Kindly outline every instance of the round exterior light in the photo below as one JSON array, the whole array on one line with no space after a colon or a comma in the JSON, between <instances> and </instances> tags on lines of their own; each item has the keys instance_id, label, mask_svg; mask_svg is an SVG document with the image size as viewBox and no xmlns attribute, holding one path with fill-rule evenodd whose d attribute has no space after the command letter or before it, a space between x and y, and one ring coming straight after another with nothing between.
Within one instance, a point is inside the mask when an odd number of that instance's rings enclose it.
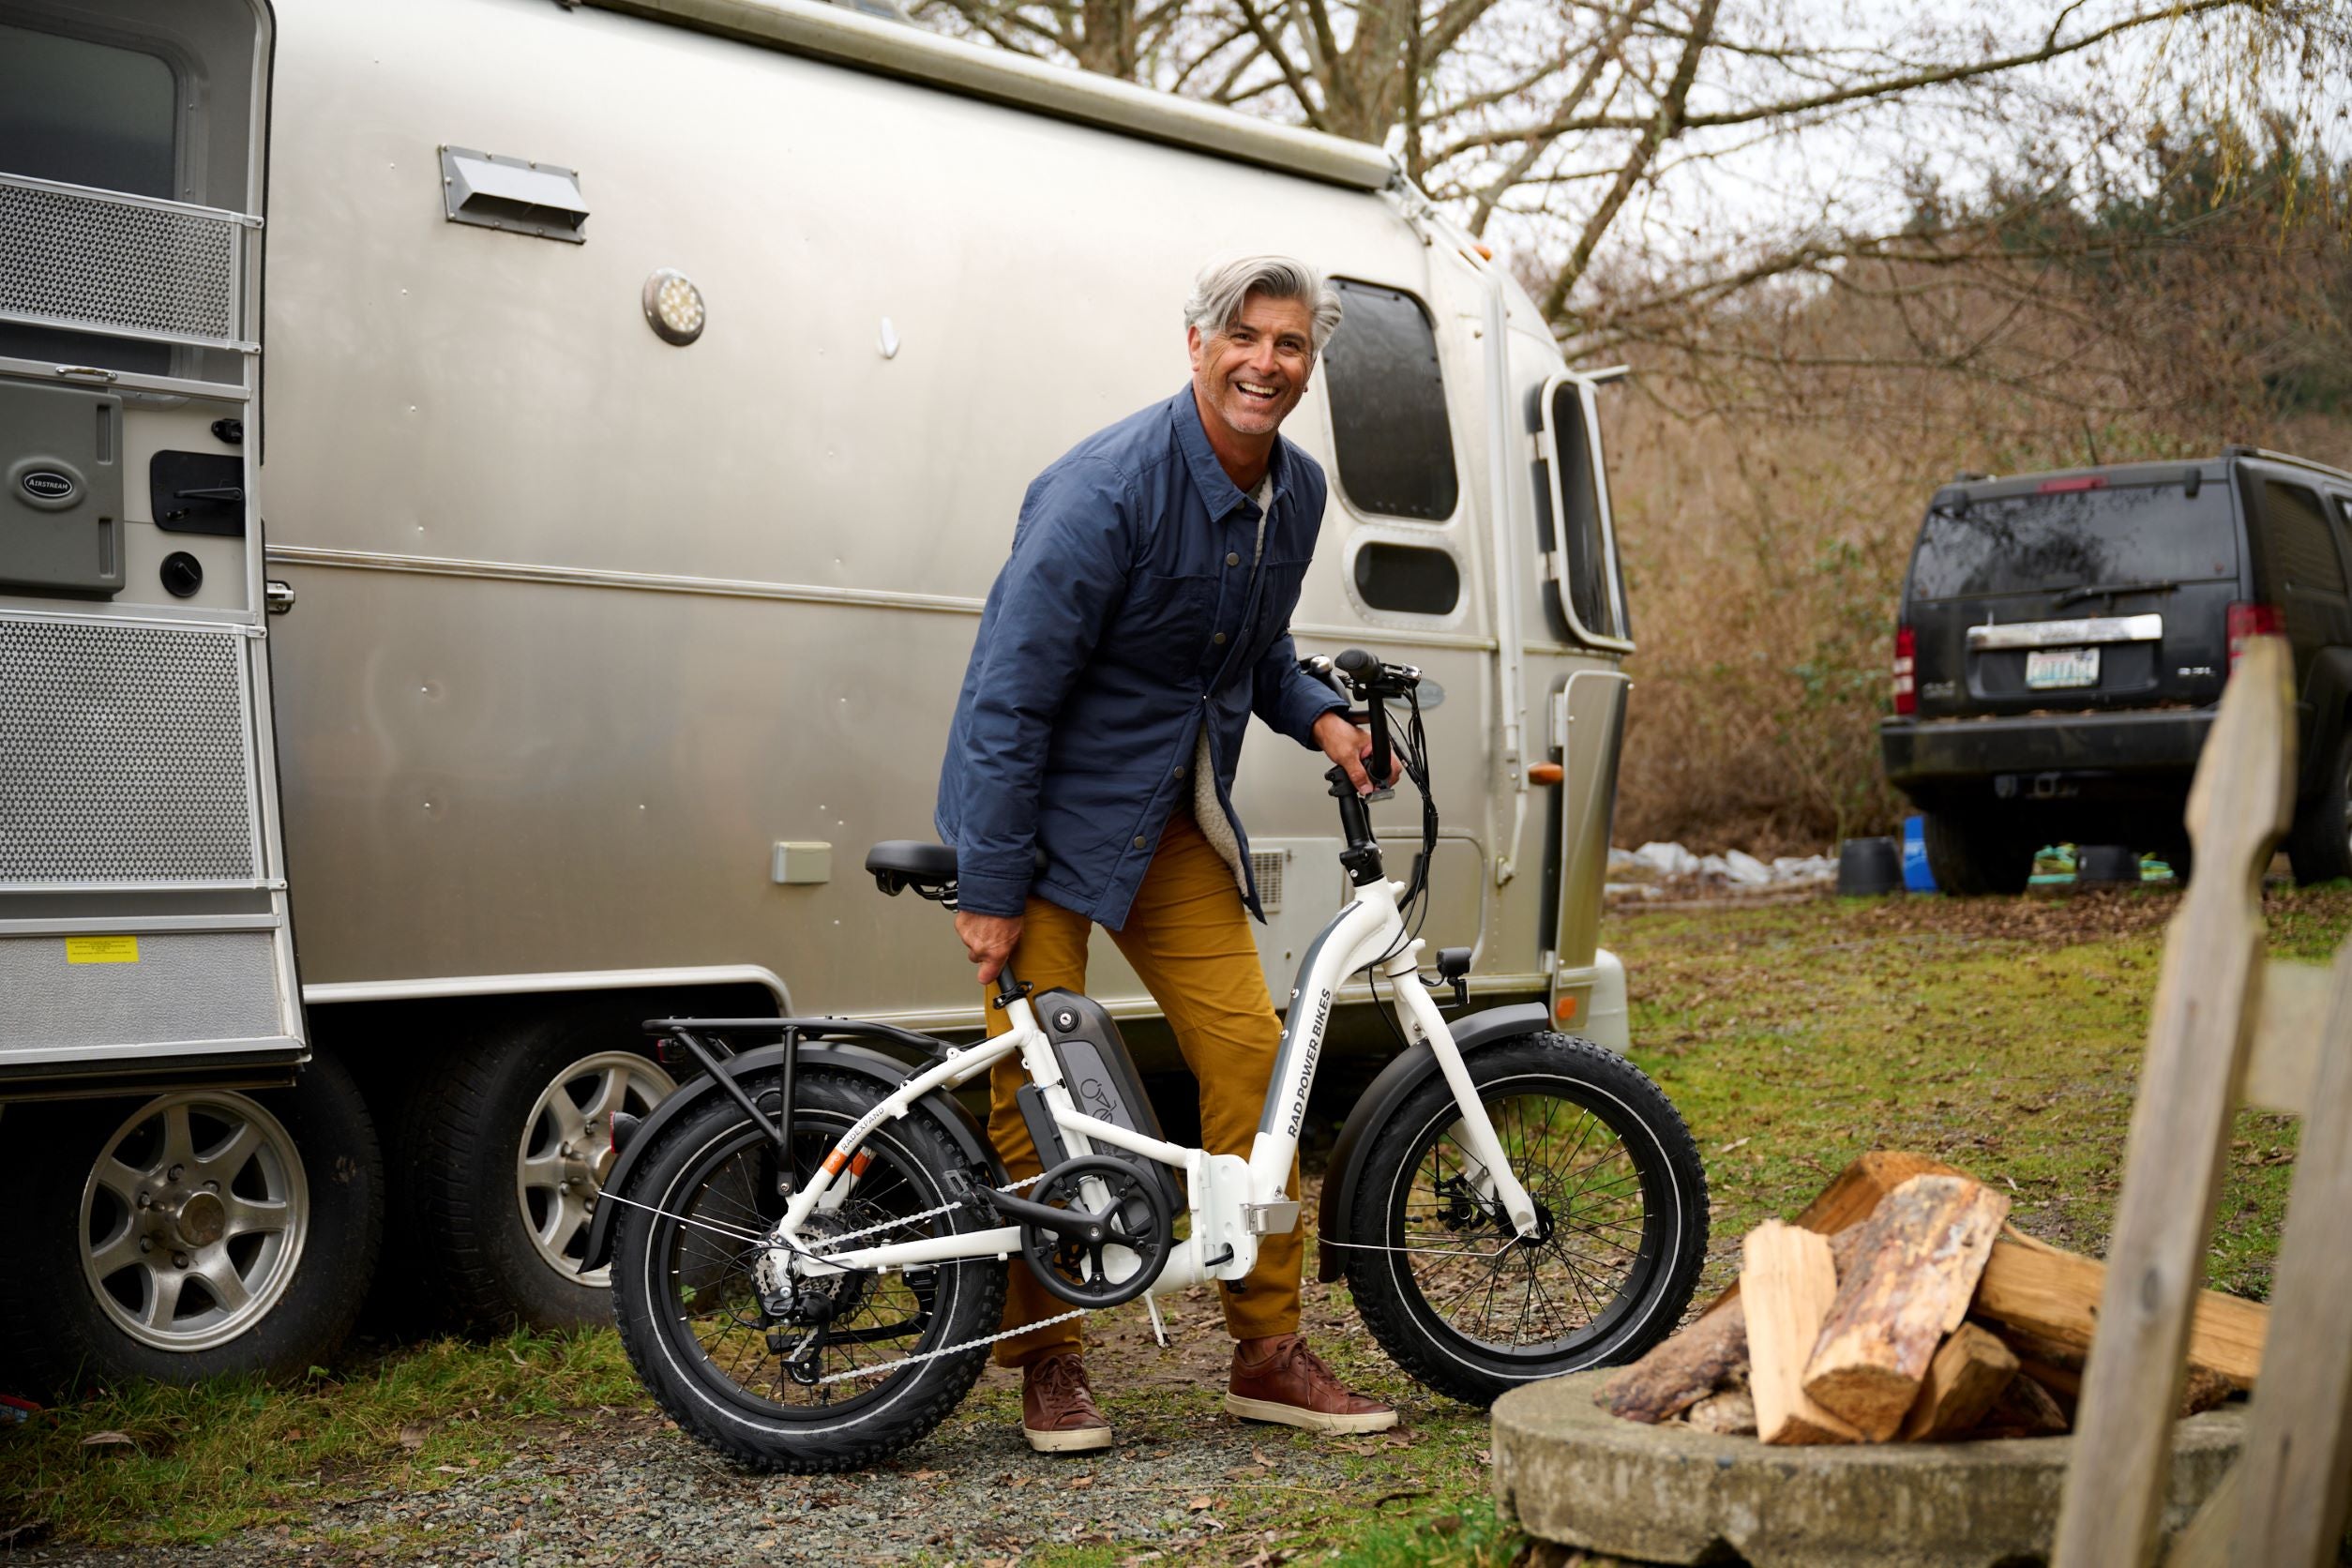
<instances>
[{"instance_id":1,"label":"round exterior light","mask_svg":"<svg viewBox=\"0 0 2352 1568\"><path fill-rule=\"evenodd\" d=\"M682 272L665 267L653 273L644 283L641 299L646 321L658 337L672 345L686 346L701 337L706 319L705 304L698 288Z\"/></svg>"}]
</instances>

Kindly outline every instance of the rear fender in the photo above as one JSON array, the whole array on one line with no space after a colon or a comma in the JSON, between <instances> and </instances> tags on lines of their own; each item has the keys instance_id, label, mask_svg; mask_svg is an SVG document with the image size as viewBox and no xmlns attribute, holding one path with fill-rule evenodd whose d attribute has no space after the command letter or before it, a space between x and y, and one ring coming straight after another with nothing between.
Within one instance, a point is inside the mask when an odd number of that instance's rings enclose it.
<instances>
[{"instance_id":1,"label":"rear fender","mask_svg":"<svg viewBox=\"0 0 2352 1568\"><path fill-rule=\"evenodd\" d=\"M1340 1130L1332 1153L1319 1207L1319 1234L1325 1243L1354 1241L1348 1217L1352 1214L1361 1168L1369 1151L1364 1141L1428 1078L1440 1072L1435 1054L1429 1045L1420 1042L1390 1063L1361 1095ZM1466 1058L1484 1046L1551 1029L1550 1010L1541 1002L1491 1008L1450 1022L1449 1028L1457 1048ZM1341 1248L1327 1244L1319 1247L1319 1279L1328 1284L1341 1276Z\"/></svg>"},{"instance_id":2,"label":"rear fender","mask_svg":"<svg viewBox=\"0 0 2352 1568\"><path fill-rule=\"evenodd\" d=\"M661 1102L631 1136L602 1186L608 1191L623 1188L643 1151L652 1146L665 1127L723 1092L715 1077L703 1075L687 1081ZM803 1042L798 1060L798 1073L828 1069L870 1078L883 1094L897 1090L912 1074L910 1067L882 1053L858 1045L835 1041ZM935 1091L915 1103L911 1113L928 1116L946 1132L968 1165L988 1172L990 1186L1003 1185L1008 1179L980 1123L961 1104L942 1091ZM582 1273L609 1262L613 1226L622 1204L597 1202L584 1257L578 1266ZM780 1072L785 1048L780 1043L746 1051L721 1063L721 1070L737 1081Z\"/></svg>"}]
</instances>

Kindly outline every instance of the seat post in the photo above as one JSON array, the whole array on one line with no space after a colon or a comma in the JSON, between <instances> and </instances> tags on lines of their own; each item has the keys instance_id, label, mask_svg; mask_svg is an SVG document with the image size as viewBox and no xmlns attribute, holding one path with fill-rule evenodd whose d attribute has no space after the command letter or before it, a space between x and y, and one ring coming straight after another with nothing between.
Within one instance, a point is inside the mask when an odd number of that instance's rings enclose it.
<instances>
[{"instance_id":1,"label":"seat post","mask_svg":"<svg viewBox=\"0 0 2352 1568\"><path fill-rule=\"evenodd\" d=\"M1010 1003L1025 993L1015 976L1009 957L996 976L997 995L997 1003L1000 1007L1008 1006Z\"/></svg>"}]
</instances>

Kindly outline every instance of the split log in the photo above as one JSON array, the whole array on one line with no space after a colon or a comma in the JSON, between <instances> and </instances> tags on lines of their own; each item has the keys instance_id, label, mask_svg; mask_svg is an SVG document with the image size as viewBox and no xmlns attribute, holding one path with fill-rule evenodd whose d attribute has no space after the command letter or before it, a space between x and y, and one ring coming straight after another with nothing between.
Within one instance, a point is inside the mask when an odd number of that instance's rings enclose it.
<instances>
[{"instance_id":1,"label":"split log","mask_svg":"<svg viewBox=\"0 0 2352 1568\"><path fill-rule=\"evenodd\" d=\"M1729 1391L1710 1395L1691 1407L1687 1415L1688 1424L1695 1430L1715 1435L1756 1437L1758 1431L1756 1409L1752 1395L1745 1391Z\"/></svg>"},{"instance_id":2,"label":"split log","mask_svg":"<svg viewBox=\"0 0 2352 1568\"><path fill-rule=\"evenodd\" d=\"M1668 1419L1723 1388L1748 1365L1748 1337L1744 1316L1739 1306L1740 1284L1736 1279L1698 1319L1610 1378L1594 1401L1621 1418L1652 1425ZM1822 1234L1847 1233L1867 1219L1884 1196L1916 1174L1960 1174L1929 1157L1899 1151L1873 1151L1853 1161L1813 1199L1793 1223Z\"/></svg>"},{"instance_id":3,"label":"split log","mask_svg":"<svg viewBox=\"0 0 2352 1568\"><path fill-rule=\"evenodd\" d=\"M2097 1260L2061 1250L2007 1229L1993 1247L1969 1314L2000 1329L2032 1334L2080 1356L2088 1352L2105 1278L2105 1266ZM2190 1332L2188 1362L2220 1374L2236 1389L2251 1388L2259 1372L2269 1311L2262 1304L2207 1289L2198 1296Z\"/></svg>"},{"instance_id":4,"label":"split log","mask_svg":"<svg viewBox=\"0 0 2352 1568\"><path fill-rule=\"evenodd\" d=\"M1967 1435L1974 1439L2060 1436L2069 1430L2069 1423L2061 1407L2040 1383L2021 1372L2010 1380L1978 1426Z\"/></svg>"},{"instance_id":5,"label":"split log","mask_svg":"<svg viewBox=\"0 0 2352 1568\"><path fill-rule=\"evenodd\" d=\"M1998 1335L2018 1358L2020 1370L2043 1385L2070 1414L2080 1396L2081 1376L2086 1358L2085 1351L2022 1331L2003 1326ZM2238 1389L2230 1379L2209 1367L2192 1364L2186 1369L2181 1402L2176 1412L2182 1419L2225 1403Z\"/></svg>"},{"instance_id":6,"label":"split log","mask_svg":"<svg viewBox=\"0 0 2352 1568\"><path fill-rule=\"evenodd\" d=\"M1742 1279L1751 1363L1750 1385L1760 1440L1769 1444L1801 1444L1853 1441L1858 1435L1853 1428L1809 1399L1802 1385L1804 1363L1837 1289L1828 1241L1812 1231L1769 1220L1743 1239Z\"/></svg>"},{"instance_id":7,"label":"split log","mask_svg":"<svg viewBox=\"0 0 2352 1568\"><path fill-rule=\"evenodd\" d=\"M1887 1197L1864 1227L1853 1273L1840 1284L1803 1374L1804 1391L1813 1400L1877 1442L1894 1435L1921 1391L1938 1343L1960 1325L2009 1208L2008 1198L1965 1177L1923 1175L1911 1178Z\"/></svg>"},{"instance_id":8,"label":"split log","mask_svg":"<svg viewBox=\"0 0 2352 1568\"><path fill-rule=\"evenodd\" d=\"M1916 1402L1905 1418L1898 1436L1905 1441L1937 1440L1959 1435L1978 1424L2019 1369L2019 1358L1993 1334L1966 1321L1937 1349Z\"/></svg>"},{"instance_id":9,"label":"split log","mask_svg":"<svg viewBox=\"0 0 2352 1568\"><path fill-rule=\"evenodd\" d=\"M1716 1392L1746 1367L1749 1355L1747 1322L1739 1298L1726 1300L1701 1318L1614 1375L1602 1388L1595 1402L1621 1418L1654 1425L1672 1417Z\"/></svg>"}]
</instances>

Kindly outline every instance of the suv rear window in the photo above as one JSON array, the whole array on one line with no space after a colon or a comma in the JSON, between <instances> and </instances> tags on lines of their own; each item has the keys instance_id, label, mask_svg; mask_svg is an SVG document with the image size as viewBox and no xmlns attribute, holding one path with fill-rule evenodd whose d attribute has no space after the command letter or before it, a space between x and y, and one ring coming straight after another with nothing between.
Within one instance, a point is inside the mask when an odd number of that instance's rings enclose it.
<instances>
[{"instance_id":1,"label":"suv rear window","mask_svg":"<svg viewBox=\"0 0 2352 1568\"><path fill-rule=\"evenodd\" d=\"M1913 560L1910 594L1915 600L2039 592L2095 584L2165 584L2236 577L2237 545L2225 484L2207 482L2194 498L2177 482L2019 495L1931 507Z\"/></svg>"}]
</instances>

